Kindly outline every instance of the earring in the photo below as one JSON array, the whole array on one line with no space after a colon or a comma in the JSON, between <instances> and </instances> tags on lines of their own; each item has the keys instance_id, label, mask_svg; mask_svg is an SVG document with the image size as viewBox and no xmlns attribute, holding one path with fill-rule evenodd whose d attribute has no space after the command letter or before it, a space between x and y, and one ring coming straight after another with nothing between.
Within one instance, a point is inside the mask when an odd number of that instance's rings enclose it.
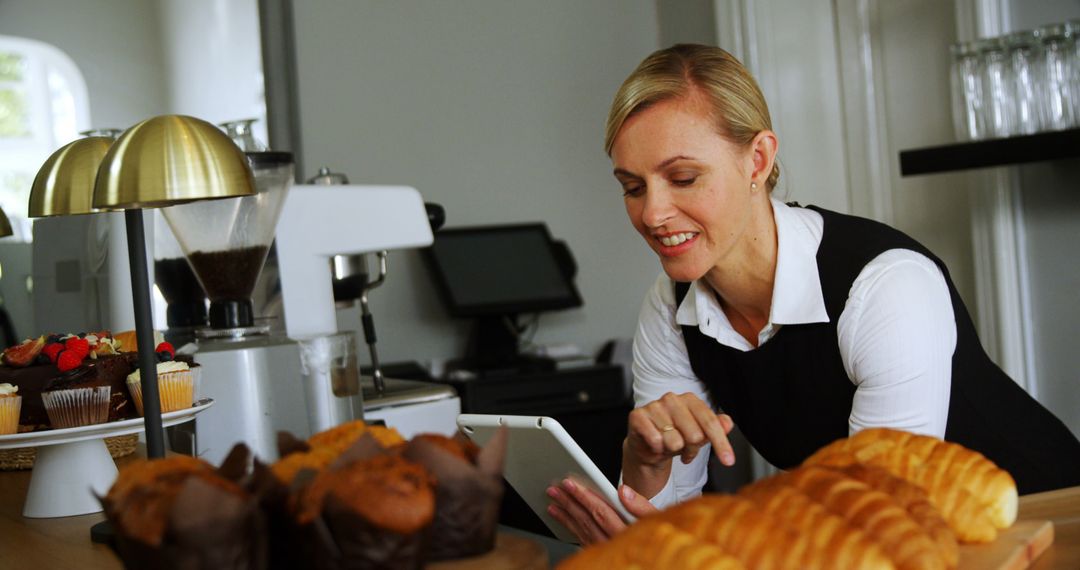
<instances>
[{"instance_id":1,"label":"earring","mask_svg":"<svg viewBox=\"0 0 1080 570\"><path fill-rule=\"evenodd\" d=\"M757 189L757 185L756 182L752 182L751 184L751 188L752 190L756 190Z\"/></svg>"}]
</instances>

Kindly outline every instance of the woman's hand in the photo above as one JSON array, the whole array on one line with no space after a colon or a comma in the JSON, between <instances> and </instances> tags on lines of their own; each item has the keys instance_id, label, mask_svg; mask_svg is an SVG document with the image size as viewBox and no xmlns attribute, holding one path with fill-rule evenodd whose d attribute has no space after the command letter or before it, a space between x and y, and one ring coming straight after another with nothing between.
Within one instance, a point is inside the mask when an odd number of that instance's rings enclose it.
<instances>
[{"instance_id":1,"label":"woman's hand","mask_svg":"<svg viewBox=\"0 0 1080 570\"><path fill-rule=\"evenodd\" d=\"M735 457L727 435L734 426L732 419L727 414L715 414L708 404L692 393L676 394L669 392L657 400L633 410L629 416L627 437L624 443L623 466L623 477L625 481L651 496L662 489L670 474L671 457L679 456L684 464L691 462L706 443L711 443L714 451L722 464L729 466L735 464Z\"/></svg>"},{"instance_id":2,"label":"woman's hand","mask_svg":"<svg viewBox=\"0 0 1080 570\"><path fill-rule=\"evenodd\" d=\"M547 510L549 514L574 534L585 545L605 541L624 529L626 524L616 510L603 498L592 490L568 478L558 486L551 486L546 491L552 501ZM650 502L625 484L619 487L619 498L626 510L635 517L641 517L656 511Z\"/></svg>"}]
</instances>

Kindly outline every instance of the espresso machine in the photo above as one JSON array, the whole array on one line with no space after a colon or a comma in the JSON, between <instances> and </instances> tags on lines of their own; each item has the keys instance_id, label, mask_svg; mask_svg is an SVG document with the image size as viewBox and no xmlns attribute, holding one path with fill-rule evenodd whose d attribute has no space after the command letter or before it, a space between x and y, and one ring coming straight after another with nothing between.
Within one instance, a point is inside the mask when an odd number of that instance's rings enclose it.
<instances>
[{"instance_id":1,"label":"espresso machine","mask_svg":"<svg viewBox=\"0 0 1080 570\"><path fill-rule=\"evenodd\" d=\"M277 231L277 249L287 335L300 344L306 401L311 432L321 431L341 422L349 413L338 391L356 389L361 398L352 401L352 414L371 420L380 420L397 429L406 437L425 431L454 433L461 401L450 387L388 380L382 390L375 390L370 377L362 378L354 371L356 342L353 333L344 333L350 342L342 342L338 330L334 290L333 258L375 252L385 261L385 251L431 245L433 237L428 211L418 191L410 187L334 184L297 185L290 193ZM347 344L350 355L341 354L339 346ZM379 280L385 278L385 265L381 265Z\"/></svg>"},{"instance_id":2,"label":"espresso machine","mask_svg":"<svg viewBox=\"0 0 1080 570\"><path fill-rule=\"evenodd\" d=\"M343 309L359 303L361 311L361 327L369 359L371 375L360 375L363 417L369 421L380 421L396 429L407 438L419 433L431 432L451 435L457 431L456 419L460 412L460 400L453 388L445 384L383 377L376 345L376 329L371 300L372 294L387 278L388 252L384 250L371 253L332 256L331 260L332 274L332 292L336 308ZM348 186L348 177L324 167L307 183L318 186ZM424 207L431 230L437 230L445 222L445 214L441 205L425 203Z\"/></svg>"}]
</instances>

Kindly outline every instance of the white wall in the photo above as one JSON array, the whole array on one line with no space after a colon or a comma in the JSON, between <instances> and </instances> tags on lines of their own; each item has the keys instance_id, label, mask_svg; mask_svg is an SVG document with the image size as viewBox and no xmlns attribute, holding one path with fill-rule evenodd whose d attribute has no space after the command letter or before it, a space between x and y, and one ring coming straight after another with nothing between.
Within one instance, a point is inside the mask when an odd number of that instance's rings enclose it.
<instances>
[{"instance_id":1,"label":"white wall","mask_svg":"<svg viewBox=\"0 0 1080 570\"><path fill-rule=\"evenodd\" d=\"M65 0L3 0L0 4L0 34L31 38L49 43L59 48L75 61L86 80L90 102L93 128L126 128L145 118L166 112L167 104L156 2L141 0L116 0L89 2L73 2Z\"/></svg>"},{"instance_id":2,"label":"white wall","mask_svg":"<svg viewBox=\"0 0 1080 570\"><path fill-rule=\"evenodd\" d=\"M954 9L950 3L933 0L878 0L876 4L880 51L885 123L889 145L889 175L892 188L893 225L919 240L947 264L952 278L970 313L977 321L971 230L970 204L963 174L944 174L928 176L901 177L899 173L899 151L944 144L955 141L950 105L949 44L955 41L956 27Z\"/></svg>"},{"instance_id":3,"label":"white wall","mask_svg":"<svg viewBox=\"0 0 1080 570\"><path fill-rule=\"evenodd\" d=\"M1080 160L1072 159L1019 166L1021 203L1032 315L1033 347L1038 399L1064 421L1074 433L1080 435L1080 352L1076 348L1077 333L1080 329L1080 259L1076 251L1080 240L1080 197L1076 182L1080 177ZM1073 0L1014 0L1010 14L1012 30L1027 29L1080 17L1080 2Z\"/></svg>"},{"instance_id":4,"label":"white wall","mask_svg":"<svg viewBox=\"0 0 1080 570\"><path fill-rule=\"evenodd\" d=\"M157 3L140 0L114 0L91 2L71 2L63 0L4 0L0 5L0 33L43 41L57 47L73 60L85 79L89 101L91 128L126 128L148 117L168 112L158 22ZM95 240L86 233L86 218L58 218L50 221L51 238L63 241L60 236L69 236L68 241L82 244L66 253L67 257L81 262L84 290L78 294L66 294L51 290L47 279L39 279L32 299L52 311L47 315L38 311L31 329L17 331L25 337L49 330L86 330L106 326L119 330L134 326L130 308L130 280L126 272L126 247L120 246L119 255L108 259L120 269L112 274L119 285L112 296L109 313L102 313L89 301L96 286L109 281L88 275L96 275L105 261L87 245ZM97 220L112 227L113 243L124 244L122 216L110 215L111 221ZM58 310L64 305L60 301L86 299L81 313ZM38 265L35 274L39 276L54 274L48 265ZM41 301L50 298L58 302L50 305ZM53 329L58 323L68 323L62 328ZM72 326L79 320L84 321L81 326Z\"/></svg>"},{"instance_id":5,"label":"white wall","mask_svg":"<svg viewBox=\"0 0 1080 570\"><path fill-rule=\"evenodd\" d=\"M416 2L344 1L294 4L300 112L307 178L322 164L346 173L353 183L396 183L416 186L427 200L445 205L449 226L545 220L555 237L567 241L580 267L577 281L586 305L582 308L543 315L536 342L574 342L591 351L611 336L631 337L643 295L660 270L654 255L631 228L602 143L607 108L620 82L643 57L658 47L658 23L654 3L646 0L544 1L473 0L468 2ZM392 252L387 283L371 295L382 361L460 356L466 328L445 315L417 252ZM339 314L342 327L359 328L358 310Z\"/></svg>"},{"instance_id":6,"label":"white wall","mask_svg":"<svg viewBox=\"0 0 1080 570\"><path fill-rule=\"evenodd\" d=\"M737 0L717 0L718 43L738 54L758 78L770 107L780 142L781 180L777 190L779 197L878 219L912 235L944 260L970 310L975 308L969 215L966 190L951 176L900 178L898 151L953 141L948 93L948 44L955 39L953 5L935 0L760 0L748 3Z\"/></svg>"},{"instance_id":7,"label":"white wall","mask_svg":"<svg viewBox=\"0 0 1080 570\"><path fill-rule=\"evenodd\" d=\"M258 119L253 128L257 139L266 144L266 117L257 0L157 0L160 7L161 41L167 79L168 99L170 112L195 116L215 124L240 119Z\"/></svg>"}]
</instances>

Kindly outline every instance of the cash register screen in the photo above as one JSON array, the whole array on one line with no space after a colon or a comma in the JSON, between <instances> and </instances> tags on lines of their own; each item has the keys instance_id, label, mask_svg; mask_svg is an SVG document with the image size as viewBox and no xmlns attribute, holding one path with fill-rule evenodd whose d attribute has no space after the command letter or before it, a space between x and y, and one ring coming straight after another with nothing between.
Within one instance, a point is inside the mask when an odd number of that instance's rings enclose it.
<instances>
[{"instance_id":1,"label":"cash register screen","mask_svg":"<svg viewBox=\"0 0 1080 570\"><path fill-rule=\"evenodd\" d=\"M576 307L582 304L581 298L566 270L560 267L559 252L544 223L442 229L434 234L434 244L426 250L426 259L450 314L456 317L476 317L519 314Z\"/></svg>"}]
</instances>

